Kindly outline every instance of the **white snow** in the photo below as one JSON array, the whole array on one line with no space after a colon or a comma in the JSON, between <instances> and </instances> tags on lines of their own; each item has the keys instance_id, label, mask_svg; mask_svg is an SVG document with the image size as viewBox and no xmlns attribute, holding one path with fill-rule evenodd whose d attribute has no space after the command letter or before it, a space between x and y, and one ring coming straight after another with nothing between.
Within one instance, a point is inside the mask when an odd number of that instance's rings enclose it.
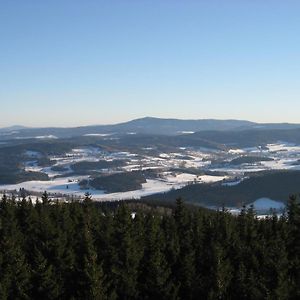
<instances>
[{"instance_id":1,"label":"white snow","mask_svg":"<svg viewBox=\"0 0 300 300\"><path fill-rule=\"evenodd\" d=\"M282 215L282 211L285 209L285 205L283 202L270 199L271 198L260 198L255 201L247 206L248 209L252 204L258 219L262 219L265 218L270 215L271 210L276 210L278 218ZM226 210L230 213L234 215L236 215L240 214L241 210L240 208L234 207L226 207ZM208 208L216 210L220 210L220 207L209 206Z\"/></svg>"},{"instance_id":2,"label":"white snow","mask_svg":"<svg viewBox=\"0 0 300 300\"><path fill-rule=\"evenodd\" d=\"M285 208L285 204L283 202L270 199L271 198L262 198L258 199L250 204L253 205L254 209L260 211L264 210L266 211L272 209L280 210Z\"/></svg>"},{"instance_id":3,"label":"white snow","mask_svg":"<svg viewBox=\"0 0 300 300\"><path fill-rule=\"evenodd\" d=\"M111 161L117 159L122 159L126 161L126 165L117 169L113 169L101 170L108 174L113 172L154 169L158 169L159 179L148 180L140 190L121 193L106 194L102 191L89 190L93 195L94 199L119 199L138 198L144 195L156 193L165 192L173 188L180 188L188 184L199 183L207 183L220 181L224 180L223 185L232 186L239 184L244 176L244 172L253 172L276 169L300 169L300 165L294 165L300 158L300 146L280 142L268 145L268 150L257 147L242 149L237 149L233 147L227 151L207 149L205 148L188 148L182 147L170 153L161 153L156 157L148 155L137 154L123 151L115 152L104 151L101 147L94 146L78 147L69 152L59 156L51 156L50 159L56 161L55 166L61 166L66 167L69 171L53 171L50 166L46 167L42 167L38 166L36 161L40 154L29 149L25 153L29 161L25 162L25 169L28 171L40 171L48 174L51 180L47 181L34 181L22 183L18 185L4 186L0 186L0 190L7 189L19 189L21 186L28 190L40 192L47 190L54 193L71 194L83 196L86 190L81 190L76 181L82 179L77 177L61 178L54 179L55 175L60 175L71 171L70 166L74 163L82 161L95 161L102 160ZM229 161L240 156L246 152L263 152L266 156L274 158L274 160L239 166L224 166L220 162ZM190 171L177 171L185 168L196 168L200 170L221 171L227 173L229 176L217 176L205 175L199 176L188 173ZM144 150L152 150L152 147L145 146ZM170 172L173 168L177 172ZM211 165L212 161L217 163Z\"/></svg>"},{"instance_id":4,"label":"white snow","mask_svg":"<svg viewBox=\"0 0 300 300\"><path fill-rule=\"evenodd\" d=\"M245 153L245 150L241 149L229 149L228 153L229 152L231 154L241 154Z\"/></svg>"},{"instance_id":5,"label":"white snow","mask_svg":"<svg viewBox=\"0 0 300 300\"><path fill-rule=\"evenodd\" d=\"M221 181L227 178L227 176L217 176L205 175L201 175L203 176L199 176L199 177L201 181L201 182L205 183L209 183Z\"/></svg>"},{"instance_id":6,"label":"white snow","mask_svg":"<svg viewBox=\"0 0 300 300\"><path fill-rule=\"evenodd\" d=\"M92 133L88 134L84 134L83 136L87 136L87 137L89 136L94 137L92 136L99 137L104 137L113 135L113 133Z\"/></svg>"},{"instance_id":7,"label":"white snow","mask_svg":"<svg viewBox=\"0 0 300 300\"><path fill-rule=\"evenodd\" d=\"M184 173L177 174L173 174L169 172L165 172L163 173L164 177L164 181L165 180L171 184L179 184L198 183L209 183L214 182L221 181L228 177L224 176L220 176L202 175L200 176L192 174Z\"/></svg>"},{"instance_id":8,"label":"white snow","mask_svg":"<svg viewBox=\"0 0 300 300\"><path fill-rule=\"evenodd\" d=\"M39 139L57 139L58 137L54 135L45 135L43 136L37 136L34 138Z\"/></svg>"},{"instance_id":9,"label":"white snow","mask_svg":"<svg viewBox=\"0 0 300 300\"><path fill-rule=\"evenodd\" d=\"M235 181L231 181L222 183L223 186L233 186L237 185L242 182L242 180L239 180Z\"/></svg>"},{"instance_id":10,"label":"white snow","mask_svg":"<svg viewBox=\"0 0 300 300\"><path fill-rule=\"evenodd\" d=\"M72 149L72 152L79 155L84 155L86 156L95 155L103 152L102 151L100 148L96 147L84 147L82 148L76 148Z\"/></svg>"},{"instance_id":11,"label":"white snow","mask_svg":"<svg viewBox=\"0 0 300 300\"><path fill-rule=\"evenodd\" d=\"M17 184L7 185L0 185L1 190L18 190L22 187L28 191L41 192L47 191L50 193L75 194L84 194L78 185L78 181L86 178L89 176L76 176L72 177L64 178L59 178L47 181L30 181Z\"/></svg>"},{"instance_id":12,"label":"white snow","mask_svg":"<svg viewBox=\"0 0 300 300\"><path fill-rule=\"evenodd\" d=\"M192 131L179 131L176 133L183 134L193 134L196 132Z\"/></svg>"},{"instance_id":13,"label":"white snow","mask_svg":"<svg viewBox=\"0 0 300 300\"><path fill-rule=\"evenodd\" d=\"M158 157L165 158L170 158L170 154L168 153L162 153L158 155L160 156Z\"/></svg>"},{"instance_id":14,"label":"white snow","mask_svg":"<svg viewBox=\"0 0 300 300\"><path fill-rule=\"evenodd\" d=\"M300 154L300 146L298 145L293 144L289 143L281 142L283 143L272 144L268 144L267 146L270 152L278 152L282 151L295 152L299 152Z\"/></svg>"},{"instance_id":15,"label":"white snow","mask_svg":"<svg viewBox=\"0 0 300 300\"><path fill-rule=\"evenodd\" d=\"M243 150L243 151L252 153L255 152L259 152L262 150L258 147L248 147L246 148L241 149Z\"/></svg>"},{"instance_id":16,"label":"white snow","mask_svg":"<svg viewBox=\"0 0 300 300\"><path fill-rule=\"evenodd\" d=\"M137 199L138 199L144 196L150 195L153 194L165 192L169 191L172 187L168 185L164 182L157 180L147 180L147 182L143 184L142 185L142 189L137 190L119 193L113 193L100 195L94 194L94 191L90 191L93 196L94 201L95 200L108 200L106 201L115 200Z\"/></svg>"},{"instance_id":17,"label":"white snow","mask_svg":"<svg viewBox=\"0 0 300 300\"><path fill-rule=\"evenodd\" d=\"M181 185L174 186L170 185L165 182L158 180L147 180L147 182L142 185L142 189L138 190L125 192L105 194L105 191L91 189L87 190L82 190L78 184L80 180L88 178L87 176L76 176L72 177L66 178L61 178L48 181L30 181L12 185L1 185L1 191L11 191L18 190L22 187L28 191L37 192L43 193L42 192L46 191L52 194L74 195L75 196L83 197L86 192L88 192L93 196L93 200L114 200L135 199L139 199L140 197L152 194L164 192L168 191L172 188L181 187Z\"/></svg>"},{"instance_id":18,"label":"white snow","mask_svg":"<svg viewBox=\"0 0 300 300\"><path fill-rule=\"evenodd\" d=\"M138 199L143 196L159 193L166 192L172 189L177 189L195 181L205 183L210 182L214 182L222 180L226 177L222 176L211 176L207 175L199 176L184 173L173 176L169 174L163 179L148 179L146 183L142 184L142 189L132 191L106 194L105 191L93 190L95 189L84 190L80 189L78 182L83 179L87 179L89 176L76 176L65 178L58 178L47 181L30 181L12 185L0 185L1 191L18 190L22 187L28 191L39 192L47 191L52 194L57 193L55 194L71 195L83 197L87 191L92 194L94 200L115 200L134 199Z\"/></svg>"}]
</instances>

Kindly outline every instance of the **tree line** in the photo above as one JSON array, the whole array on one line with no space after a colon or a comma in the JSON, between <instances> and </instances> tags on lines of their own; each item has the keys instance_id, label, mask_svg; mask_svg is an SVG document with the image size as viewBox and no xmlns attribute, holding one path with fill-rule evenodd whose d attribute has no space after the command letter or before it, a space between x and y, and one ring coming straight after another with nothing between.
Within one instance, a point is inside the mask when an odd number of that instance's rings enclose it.
<instances>
[{"instance_id":1,"label":"tree line","mask_svg":"<svg viewBox=\"0 0 300 300\"><path fill-rule=\"evenodd\" d=\"M25 197L20 201L4 195L0 203L0 299L174 299L300 299L300 206L295 196L290 198L286 214L280 217L274 215L261 220L256 217L253 208L244 208L238 216L233 216L224 209L217 212L211 212L201 209L188 209L179 198L173 210L163 210L141 206L133 207L126 204L121 204L111 208L95 204L88 194L83 202L74 201L68 202L50 201L46 192L41 199L35 203Z\"/></svg>"}]
</instances>

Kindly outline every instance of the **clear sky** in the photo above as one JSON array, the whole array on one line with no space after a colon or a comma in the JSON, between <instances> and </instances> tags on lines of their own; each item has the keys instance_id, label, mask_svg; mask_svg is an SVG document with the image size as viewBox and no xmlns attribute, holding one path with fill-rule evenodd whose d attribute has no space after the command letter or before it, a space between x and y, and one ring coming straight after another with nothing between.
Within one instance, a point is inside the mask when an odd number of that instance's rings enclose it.
<instances>
[{"instance_id":1,"label":"clear sky","mask_svg":"<svg viewBox=\"0 0 300 300\"><path fill-rule=\"evenodd\" d=\"M16 124L31 126L67 126L112 123L145 116L188 118L246 119L262 122L300 122L300 1L282 0L107 0L34 0L0 0L0 127Z\"/></svg>"}]
</instances>

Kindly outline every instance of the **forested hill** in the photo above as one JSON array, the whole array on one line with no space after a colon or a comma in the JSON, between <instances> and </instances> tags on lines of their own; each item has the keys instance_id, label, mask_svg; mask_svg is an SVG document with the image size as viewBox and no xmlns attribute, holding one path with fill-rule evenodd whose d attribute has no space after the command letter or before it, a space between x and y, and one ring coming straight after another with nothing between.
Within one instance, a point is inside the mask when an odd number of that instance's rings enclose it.
<instances>
[{"instance_id":1,"label":"forested hill","mask_svg":"<svg viewBox=\"0 0 300 300\"><path fill-rule=\"evenodd\" d=\"M143 205L123 204L113 208L93 203L88 196L82 203L77 202L65 203L51 202L45 193L42 200L34 205L27 199L17 202L4 196L0 204L0 299L239 299L300 299L300 205L294 197L290 199L287 215L280 218L275 216L262 220L257 219L252 209L243 210L239 216L233 216L226 212L211 212L201 209L187 209L179 198L174 209L153 208Z\"/></svg>"},{"instance_id":2,"label":"forested hill","mask_svg":"<svg viewBox=\"0 0 300 300\"><path fill-rule=\"evenodd\" d=\"M300 128L300 124L278 123L263 124L242 120L232 120L204 119L190 120L163 118L145 117L121 123L106 125L100 125L84 126L68 128L57 127L35 128L28 128L20 126L14 126L6 128L0 128L0 139L15 138L44 137L49 136L61 138L65 138L93 134L120 134L135 133L142 134L165 135L177 135L182 133L208 131L217 131L224 132L229 131L256 130L269 130L298 129Z\"/></svg>"},{"instance_id":3,"label":"forested hill","mask_svg":"<svg viewBox=\"0 0 300 300\"><path fill-rule=\"evenodd\" d=\"M250 177L235 185L230 186L222 183L208 184L190 184L180 189L173 189L168 192L143 197L144 200L158 202L174 202L174 199L181 197L190 203L192 203L204 206L212 206L221 207L224 205L228 207L240 207L243 205L248 205L258 199L265 197L279 201L286 201L290 193L299 194L300 190L300 171L286 171L257 172Z\"/></svg>"}]
</instances>

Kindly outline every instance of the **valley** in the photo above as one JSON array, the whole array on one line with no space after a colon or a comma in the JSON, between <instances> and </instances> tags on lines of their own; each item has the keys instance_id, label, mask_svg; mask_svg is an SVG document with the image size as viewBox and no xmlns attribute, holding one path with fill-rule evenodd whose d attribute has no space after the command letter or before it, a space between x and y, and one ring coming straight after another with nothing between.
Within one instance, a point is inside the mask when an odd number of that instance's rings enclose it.
<instances>
[{"instance_id":1,"label":"valley","mask_svg":"<svg viewBox=\"0 0 300 300\"><path fill-rule=\"evenodd\" d=\"M300 130L294 128L263 131L259 129L235 130L230 129L226 131L204 131L175 133L171 135L159 135L155 133L125 132L93 132L66 138L56 138L40 128L38 137L21 138L21 135L3 140L0 146L0 191L18 196L23 195L39 196L46 190L52 198L82 199L86 193L90 193L95 201L125 200L136 199L167 201L182 196L186 201L200 205L217 208L224 206L234 210L250 204L261 198L284 202L292 192L298 193L297 186L300 186L300 143L296 143ZM281 183L288 179L290 184L285 185L285 189L281 191ZM260 184L264 181L271 181L270 185Z\"/></svg>"}]
</instances>

